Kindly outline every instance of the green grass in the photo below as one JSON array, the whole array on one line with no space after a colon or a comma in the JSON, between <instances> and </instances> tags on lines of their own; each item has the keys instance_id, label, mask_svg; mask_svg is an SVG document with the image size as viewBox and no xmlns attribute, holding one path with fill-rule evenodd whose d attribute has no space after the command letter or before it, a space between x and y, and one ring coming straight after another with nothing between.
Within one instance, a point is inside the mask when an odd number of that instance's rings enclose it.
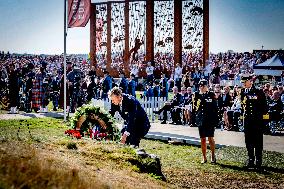
<instances>
[{"instance_id":1,"label":"green grass","mask_svg":"<svg viewBox=\"0 0 284 189\"><path fill-rule=\"evenodd\" d=\"M63 175L68 175L75 166L79 176L75 178L76 182L82 182L82 188L92 188L87 184L83 184L90 178L103 176L101 177L105 178L95 182L103 181L103 184L116 188L224 188L284 188L284 155L280 153L268 152L264 152L263 159L266 171L262 172L250 171L243 168L244 163L246 159L246 151L244 148L230 147L221 148L216 150L217 160L217 164L215 165L209 163L201 164L201 152L200 148L192 146L168 144L163 142L151 140L142 140L140 147L145 149L146 152L155 154L160 157L162 166L162 171L168 181L160 181L161 177L153 173L145 174L132 148L126 147L114 142L98 141L94 141L87 139L73 139L64 135L67 126L62 119L48 118L41 119L35 118L26 120L0 120L0 155L1 159L0 174L0 187L5 188L18 187L26 181L28 172L32 176L38 173L32 169L27 172L19 172L12 168L14 164L5 160L9 158L21 165L21 163L34 164L34 168L40 169L46 169L46 162L51 162L47 167L53 168L46 173L42 171L39 178L48 177L53 183L61 177L52 176L52 174L61 175L61 170ZM30 182L27 186L31 188L35 188L37 182L40 182L39 186L46 188L42 182L36 179ZM15 185L10 181L12 176L4 170L8 170L15 175L19 175L19 179L12 179L12 181L21 184ZM68 182L70 186L76 186L72 180ZM87 172L87 176L80 177ZM45 181L53 187L52 183ZM149 165L152 162L144 162ZM67 185L62 184L62 188ZM208 158L210 157L208 150ZM58 167L58 164L63 165Z\"/></svg>"}]
</instances>

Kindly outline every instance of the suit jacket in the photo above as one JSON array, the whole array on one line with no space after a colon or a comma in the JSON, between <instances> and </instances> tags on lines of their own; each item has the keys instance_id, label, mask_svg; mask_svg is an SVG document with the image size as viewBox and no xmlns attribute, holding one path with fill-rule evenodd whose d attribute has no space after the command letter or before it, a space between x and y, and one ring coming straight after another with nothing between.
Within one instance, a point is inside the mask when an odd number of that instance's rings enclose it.
<instances>
[{"instance_id":1,"label":"suit jacket","mask_svg":"<svg viewBox=\"0 0 284 189\"><path fill-rule=\"evenodd\" d=\"M141 138L145 136L149 130L150 128L150 123L147 115L145 111L141 105L139 101L132 96L125 94L123 94L122 106L111 104L111 115L114 115L117 110L119 113L125 121L125 130L130 133L130 135Z\"/></svg>"},{"instance_id":2,"label":"suit jacket","mask_svg":"<svg viewBox=\"0 0 284 189\"><path fill-rule=\"evenodd\" d=\"M171 102L171 105L174 106L178 106L182 104L182 95L179 93L177 93L173 98Z\"/></svg>"}]
</instances>

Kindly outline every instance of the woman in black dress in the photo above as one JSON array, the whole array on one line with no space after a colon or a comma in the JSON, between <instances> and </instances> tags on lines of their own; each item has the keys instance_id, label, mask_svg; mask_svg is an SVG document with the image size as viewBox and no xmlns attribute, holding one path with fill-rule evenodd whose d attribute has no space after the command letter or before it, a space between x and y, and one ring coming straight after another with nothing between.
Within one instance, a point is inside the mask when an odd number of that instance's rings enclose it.
<instances>
[{"instance_id":1,"label":"woman in black dress","mask_svg":"<svg viewBox=\"0 0 284 189\"><path fill-rule=\"evenodd\" d=\"M216 162L215 151L214 130L218 123L218 116L217 103L216 98L214 93L208 91L208 82L205 80L200 80L199 85L199 92L195 92L193 97L192 104L193 108L192 108L195 115L195 123L198 127L199 129L199 133L201 141L201 146L203 157L202 163L206 163L207 162L206 151L207 148L206 143L206 137L208 137L209 145L210 143L211 155L211 163L215 163Z\"/></svg>"}]
</instances>

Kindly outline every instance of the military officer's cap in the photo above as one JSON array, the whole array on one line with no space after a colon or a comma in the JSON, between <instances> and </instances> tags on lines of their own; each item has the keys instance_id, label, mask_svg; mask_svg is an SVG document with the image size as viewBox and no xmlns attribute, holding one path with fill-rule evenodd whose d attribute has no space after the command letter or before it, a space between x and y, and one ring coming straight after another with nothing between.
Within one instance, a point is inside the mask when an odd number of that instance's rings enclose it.
<instances>
[{"instance_id":1,"label":"military officer's cap","mask_svg":"<svg viewBox=\"0 0 284 189\"><path fill-rule=\"evenodd\" d=\"M244 81L242 82L250 80L253 78L252 75L248 74L242 74L241 77L241 81Z\"/></svg>"},{"instance_id":2,"label":"military officer's cap","mask_svg":"<svg viewBox=\"0 0 284 189\"><path fill-rule=\"evenodd\" d=\"M199 85L202 86L208 85L208 81L204 79L202 79L199 81Z\"/></svg>"}]
</instances>

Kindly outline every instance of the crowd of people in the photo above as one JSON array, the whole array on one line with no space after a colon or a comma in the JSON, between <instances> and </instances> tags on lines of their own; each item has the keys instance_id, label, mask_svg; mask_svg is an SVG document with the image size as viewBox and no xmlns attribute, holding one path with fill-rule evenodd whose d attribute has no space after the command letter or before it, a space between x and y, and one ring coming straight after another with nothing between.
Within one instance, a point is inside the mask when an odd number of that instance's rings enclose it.
<instances>
[{"instance_id":1,"label":"crowd of people","mask_svg":"<svg viewBox=\"0 0 284 189\"><path fill-rule=\"evenodd\" d=\"M192 53L184 54L182 63L172 64L168 64L169 60L157 53L155 57L156 62L148 62L139 64L134 60L130 66L130 75L128 79L123 69L119 73L119 78L113 78L107 70L103 68L103 76L97 75L98 66L91 66L86 59L78 55L68 55L67 60L67 104L69 112L74 112L76 108L91 100L93 98L99 98L106 99L109 91L116 86L120 87L125 94L129 94L136 97L136 91L139 90L143 91L141 96L148 97L162 97L169 98L169 92L173 92L174 96L173 102L171 106L168 105L165 112L170 111L174 112L171 119L177 124L191 124L191 94L199 89L199 82L202 78L208 81L210 90L213 91L218 99L220 113L226 129L231 130L237 122L232 118L237 117L239 105L237 100L238 94L238 90L241 86L241 74L253 74L253 65L261 63L270 58L275 54L271 52L264 53L227 53L211 54L206 67L202 67L201 53ZM64 84L63 71L63 55L19 55L2 52L0 53L1 99L2 108L8 108L11 113L16 113L19 109L27 112L36 111L46 112L48 103L52 101L54 111L63 107L63 88ZM256 77L254 82L267 93L268 102L272 101L276 97L284 99L281 78L273 78L274 83L271 84L261 85L261 77ZM235 86L222 86L220 82L233 79ZM141 72L146 72L146 77L141 79ZM181 113L183 113L183 118L175 118ZM170 107L182 106L182 109ZM163 124L166 120L167 114L165 114Z\"/></svg>"},{"instance_id":2,"label":"crowd of people","mask_svg":"<svg viewBox=\"0 0 284 189\"><path fill-rule=\"evenodd\" d=\"M161 124L167 123L170 112L172 124L198 126L201 142L201 146L203 157L202 163L206 163L206 140L208 136L211 152L211 164L216 162L215 152L214 131L217 126L228 130L245 131L245 141L248 154L248 161L247 166L260 168L262 163L263 137L263 131L274 132L276 127L283 127L282 115L284 98L283 81L282 77L272 77L270 82L262 83L265 78L254 75L253 66L263 62L273 56L272 51L264 53L229 53L211 54L205 68L201 60L201 53L191 53L184 55L182 63L173 64L168 62L168 56L155 55L155 61L139 64L134 61L130 66L130 77L128 78L123 69L119 69L119 78L115 78L105 69L90 65L86 59L78 55L68 55L67 60L67 73L66 77L67 83L67 112L75 112L76 108L88 103L92 99L106 99L110 96L112 102L118 111L120 110L118 105L122 103L122 110L121 114L134 122L124 112L134 111L135 107L139 107L140 121L127 127L123 134L122 142L138 146L142 137L148 132L150 124L146 114L136 97L137 90L143 91L140 95L146 99L150 97L163 97L167 99L163 107L154 113L163 115ZM18 55L0 52L0 86L1 108L7 109L12 113L18 113L18 109L27 112L47 112L47 105L52 101L54 111L64 106L64 92L63 55ZM140 125L138 130L133 131L134 125L143 122L147 123ZM233 80L233 87L221 81ZM98 69L103 69L103 76L97 74ZM141 72L146 73L146 78L141 78ZM172 92L173 96L171 98L168 92ZM264 127L267 123L268 127Z\"/></svg>"}]
</instances>

